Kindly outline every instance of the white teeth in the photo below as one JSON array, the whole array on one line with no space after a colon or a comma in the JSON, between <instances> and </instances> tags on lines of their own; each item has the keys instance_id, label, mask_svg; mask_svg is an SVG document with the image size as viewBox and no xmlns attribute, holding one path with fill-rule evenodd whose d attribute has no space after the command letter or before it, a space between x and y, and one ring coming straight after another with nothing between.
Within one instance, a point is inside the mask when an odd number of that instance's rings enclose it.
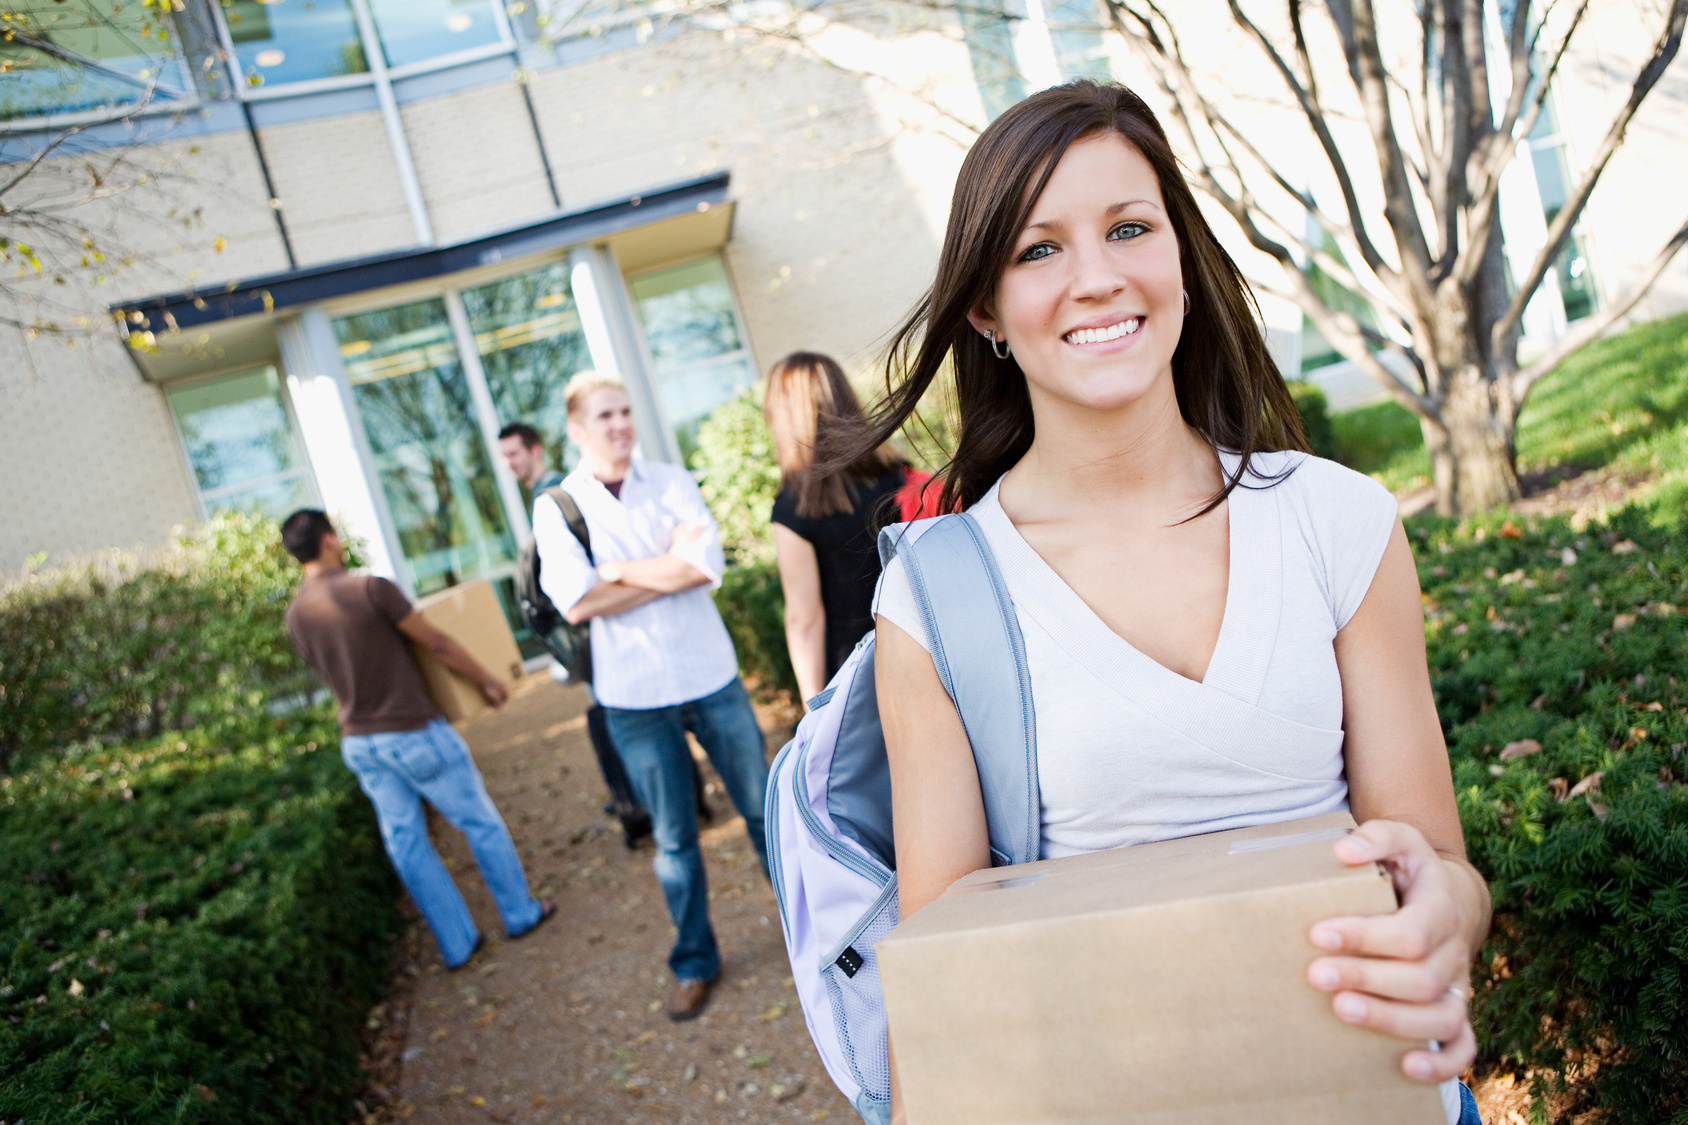
<instances>
[{"instance_id":1,"label":"white teeth","mask_svg":"<svg viewBox=\"0 0 1688 1125\"><path fill-rule=\"evenodd\" d=\"M1135 332L1140 326L1142 318L1133 317L1104 328L1075 330L1064 337L1067 342L1074 344L1085 344L1105 342L1117 339Z\"/></svg>"}]
</instances>

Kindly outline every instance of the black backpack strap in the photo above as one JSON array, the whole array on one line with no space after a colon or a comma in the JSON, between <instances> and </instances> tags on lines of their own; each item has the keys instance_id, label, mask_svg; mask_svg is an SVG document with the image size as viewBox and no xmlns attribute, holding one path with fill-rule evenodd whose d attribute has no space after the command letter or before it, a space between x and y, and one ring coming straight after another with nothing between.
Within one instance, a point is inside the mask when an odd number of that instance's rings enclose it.
<instances>
[{"instance_id":1,"label":"black backpack strap","mask_svg":"<svg viewBox=\"0 0 1688 1125\"><path fill-rule=\"evenodd\" d=\"M566 491L562 485L558 484L546 490L542 495L552 498L561 511L567 526L585 550L590 564L596 566L593 555L587 523L574 498Z\"/></svg>"}]
</instances>

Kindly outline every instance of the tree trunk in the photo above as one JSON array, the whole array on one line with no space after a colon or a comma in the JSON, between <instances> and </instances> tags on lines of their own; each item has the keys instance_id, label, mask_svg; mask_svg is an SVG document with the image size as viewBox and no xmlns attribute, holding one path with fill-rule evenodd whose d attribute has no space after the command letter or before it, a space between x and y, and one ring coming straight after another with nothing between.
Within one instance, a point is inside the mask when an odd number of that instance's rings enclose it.
<instances>
[{"instance_id":1,"label":"tree trunk","mask_svg":"<svg viewBox=\"0 0 1688 1125\"><path fill-rule=\"evenodd\" d=\"M1461 517L1481 513L1512 502L1521 495L1513 459L1513 424L1511 404L1497 400L1492 383L1475 363L1461 366L1449 382L1448 392L1436 417L1421 418L1421 426L1431 459L1433 480L1436 490L1436 509L1439 514Z\"/></svg>"}]
</instances>

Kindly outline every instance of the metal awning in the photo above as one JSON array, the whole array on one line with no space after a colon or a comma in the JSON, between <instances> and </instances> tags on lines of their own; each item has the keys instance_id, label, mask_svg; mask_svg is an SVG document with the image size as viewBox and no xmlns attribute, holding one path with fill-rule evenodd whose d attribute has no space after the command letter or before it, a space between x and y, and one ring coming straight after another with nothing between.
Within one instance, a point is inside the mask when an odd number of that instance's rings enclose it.
<instances>
[{"instance_id":1,"label":"metal awning","mask_svg":"<svg viewBox=\"0 0 1688 1125\"><path fill-rule=\"evenodd\" d=\"M663 187L615 202L551 216L447 246L425 247L283 272L208 288L121 302L110 307L143 374L150 379L173 379L205 368L208 352L226 360L273 348L273 333L264 322L285 311L384 289L414 285L442 277L506 267L588 243L609 243L625 270L635 270L720 247L729 235L733 207L728 198L729 175L725 173Z\"/></svg>"}]
</instances>

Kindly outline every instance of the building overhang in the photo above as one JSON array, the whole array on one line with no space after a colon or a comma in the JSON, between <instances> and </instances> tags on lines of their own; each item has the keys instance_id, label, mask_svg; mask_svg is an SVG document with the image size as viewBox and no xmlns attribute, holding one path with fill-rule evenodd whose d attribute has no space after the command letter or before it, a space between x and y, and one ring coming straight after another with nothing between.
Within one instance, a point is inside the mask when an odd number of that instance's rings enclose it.
<instances>
[{"instance_id":1,"label":"building overhang","mask_svg":"<svg viewBox=\"0 0 1688 1125\"><path fill-rule=\"evenodd\" d=\"M672 185L591 208L557 214L446 246L424 247L230 282L218 287L143 298L110 306L143 377L162 382L273 359L276 350L271 319L295 310L382 290L413 288L443 278L513 272L582 244L607 243L624 270L635 271L706 253L725 244L730 234L734 203L728 197L729 175L725 173Z\"/></svg>"}]
</instances>

